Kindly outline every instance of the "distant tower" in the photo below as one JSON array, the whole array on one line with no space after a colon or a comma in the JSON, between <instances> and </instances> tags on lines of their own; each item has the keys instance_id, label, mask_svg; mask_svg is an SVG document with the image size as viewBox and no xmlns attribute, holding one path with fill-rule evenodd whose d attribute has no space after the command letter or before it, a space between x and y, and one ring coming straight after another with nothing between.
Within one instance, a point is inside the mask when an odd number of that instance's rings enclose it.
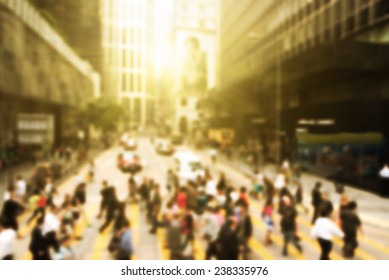
<instances>
[{"instance_id":1,"label":"distant tower","mask_svg":"<svg viewBox=\"0 0 389 280\"><path fill-rule=\"evenodd\" d=\"M174 19L173 43L175 47L175 73L174 92L176 97L176 110L174 124L174 131L189 135L194 135L198 126L199 118L197 110L197 105L200 99L206 95L207 91L215 86L216 74L217 38L217 0L176 0L175 4Z\"/></svg>"}]
</instances>

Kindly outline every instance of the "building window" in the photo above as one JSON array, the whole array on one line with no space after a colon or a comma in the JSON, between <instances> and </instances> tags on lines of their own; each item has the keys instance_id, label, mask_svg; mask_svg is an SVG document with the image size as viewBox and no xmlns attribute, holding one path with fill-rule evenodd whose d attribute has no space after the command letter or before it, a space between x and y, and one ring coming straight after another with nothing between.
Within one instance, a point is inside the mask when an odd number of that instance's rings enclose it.
<instances>
[{"instance_id":1,"label":"building window","mask_svg":"<svg viewBox=\"0 0 389 280\"><path fill-rule=\"evenodd\" d=\"M376 18L379 18L389 13L389 2L384 0L377 0L375 6L375 14Z\"/></svg>"},{"instance_id":2,"label":"building window","mask_svg":"<svg viewBox=\"0 0 389 280\"><path fill-rule=\"evenodd\" d=\"M368 25L369 20L369 16L368 9L365 9L361 11L360 16L360 26L363 27L367 25Z\"/></svg>"},{"instance_id":3,"label":"building window","mask_svg":"<svg viewBox=\"0 0 389 280\"><path fill-rule=\"evenodd\" d=\"M346 27L347 32L352 32L354 29L354 18L353 16L349 16L351 17L347 18Z\"/></svg>"},{"instance_id":4,"label":"building window","mask_svg":"<svg viewBox=\"0 0 389 280\"><path fill-rule=\"evenodd\" d=\"M349 12L347 13L352 13L355 9L356 5L355 4L355 0L348 0L347 5L347 9L345 10Z\"/></svg>"}]
</instances>

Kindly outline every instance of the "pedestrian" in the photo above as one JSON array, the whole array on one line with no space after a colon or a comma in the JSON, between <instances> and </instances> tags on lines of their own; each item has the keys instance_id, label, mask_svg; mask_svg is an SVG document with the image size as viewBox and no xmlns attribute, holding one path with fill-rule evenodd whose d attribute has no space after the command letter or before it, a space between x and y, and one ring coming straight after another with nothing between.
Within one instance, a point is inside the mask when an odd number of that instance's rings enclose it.
<instances>
[{"instance_id":1,"label":"pedestrian","mask_svg":"<svg viewBox=\"0 0 389 280\"><path fill-rule=\"evenodd\" d=\"M167 241L168 247L170 251L170 260L182 260L183 258L183 239L182 232L179 219L180 219L180 215L178 213L174 213L172 217L167 228Z\"/></svg>"},{"instance_id":2,"label":"pedestrian","mask_svg":"<svg viewBox=\"0 0 389 280\"><path fill-rule=\"evenodd\" d=\"M110 194L112 190L109 189L109 186L107 181L105 179L102 183L102 188L100 192L101 199L98 216L96 217L100 219L106 210Z\"/></svg>"},{"instance_id":3,"label":"pedestrian","mask_svg":"<svg viewBox=\"0 0 389 280\"><path fill-rule=\"evenodd\" d=\"M122 230L124 225L128 222L129 222L128 218L126 216L126 203L124 202L119 202L118 204L116 216L114 224L114 231L118 231Z\"/></svg>"},{"instance_id":4,"label":"pedestrian","mask_svg":"<svg viewBox=\"0 0 389 280\"><path fill-rule=\"evenodd\" d=\"M0 260L13 260L14 258L14 244L16 237L16 232L13 228L11 224L10 224L5 220L1 218L0 219Z\"/></svg>"},{"instance_id":5,"label":"pedestrian","mask_svg":"<svg viewBox=\"0 0 389 280\"><path fill-rule=\"evenodd\" d=\"M4 220L7 225L8 226L17 232L18 232L19 227L18 220L17 218L23 213L25 209L23 205L20 203L16 190L13 189L10 194L10 198L4 202L2 211L0 217Z\"/></svg>"},{"instance_id":6,"label":"pedestrian","mask_svg":"<svg viewBox=\"0 0 389 280\"><path fill-rule=\"evenodd\" d=\"M200 187L198 191L197 199L196 214L201 215L204 213L205 209L207 206L208 201L208 197L205 192L204 187Z\"/></svg>"},{"instance_id":7,"label":"pedestrian","mask_svg":"<svg viewBox=\"0 0 389 280\"><path fill-rule=\"evenodd\" d=\"M322 195L320 190L322 185L321 182L316 182L311 194L312 200L312 205L314 209L314 211L311 224L314 224L319 215L319 210L322 200Z\"/></svg>"},{"instance_id":8,"label":"pedestrian","mask_svg":"<svg viewBox=\"0 0 389 280\"><path fill-rule=\"evenodd\" d=\"M89 170L87 174L86 182L90 183L93 182L94 178L95 170L95 164L93 159L90 159L88 164L88 168Z\"/></svg>"},{"instance_id":9,"label":"pedestrian","mask_svg":"<svg viewBox=\"0 0 389 280\"><path fill-rule=\"evenodd\" d=\"M344 233L344 238L343 257L350 258L354 257L355 250L358 246L357 235L358 229L362 234L362 224L360 219L356 212L357 210L357 204L355 201L351 201L348 205L347 210L344 210L341 217L342 223L342 229Z\"/></svg>"},{"instance_id":10,"label":"pedestrian","mask_svg":"<svg viewBox=\"0 0 389 280\"><path fill-rule=\"evenodd\" d=\"M219 257L219 253L217 247L217 239L219 231L219 228L217 218L215 214L215 209L211 208L209 206L205 208L205 212L203 216L203 220L204 224L203 233L204 233L203 237L207 244L205 260L209 260L213 257L216 259L220 258Z\"/></svg>"},{"instance_id":11,"label":"pedestrian","mask_svg":"<svg viewBox=\"0 0 389 280\"><path fill-rule=\"evenodd\" d=\"M266 232L264 244L267 246L272 244L273 242L271 236L272 233L274 229L273 212L273 204L271 199L267 199L267 200L262 211L262 217L264 221L266 228Z\"/></svg>"},{"instance_id":12,"label":"pedestrian","mask_svg":"<svg viewBox=\"0 0 389 280\"><path fill-rule=\"evenodd\" d=\"M301 254L302 248L296 236L296 224L297 212L289 196L283 196L282 199L283 206L280 210L281 219L280 223L281 229L283 236L284 241L282 253L283 256L288 256L288 246L289 242L293 242L292 243Z\"/></svg>"},{"instance_id":13,"label":"pedestrian","mask_svg":"<svg viewBox=\"0 0 389 280\"><path fill-rule=\"evenodd\" d=\"M33 230L32 229L31 238L29 249L32 255L32 259L35 260L50 260L50 256L45 236L43 234L43 229L44 217L42 216L43 217L39 217Z\"/></svg>"},{"instance_id":14,"label":"pedestrian","mask_svg":"<svg viewBox=\"0 0 389 280\"><path fill-rule=\"evenodd\" d=\"M227 188L227 184L226 179L224 172L221 172L219 176L219 178L218 182L216 186L216 189L217 191L224 190Z\"/></svg>"},{"instance_id":15,"label":"pedestrian","mask_svg":"<svg viewBox=\"0 0 389 280\"><path fill-rule=\"evenodd\" d=\"M194 232L195 228L194 219L192 211L192 208L188 207L184 211L182 219L182 230L184 238L183 249L184 251L189 245L191 249L187 251L191 252L194 246Z\"/></svg>"},{"instance_id":16,"label":"pedestrian","mask_svg":"<svg viewBox=\"0 0 389 280\"><path fill-rule=\"evenodd\" d=\"M39 218L44 216L45 214L45 210L47 203L47 198L46 193L43 189L38 196L38 191L30 198L30 202L31 208L33 211L32 215L28 218L27 223L28 224L30 224L37 216L39 220Z\"/></svg>"},{"instance_id":17,"label":"pedestrian","mask_svg":"<svg viewBox=\"0 0 389 280\"><path fill-rule=\"evenodd\" d=\"M225 223L220 230L217 241L218 247L220 251L220 260L239 260L239 245L240 247L239 240L237 234L237 223L236 218L230 217Z\"/></svg>"},{"instance_id":18,"label":"pedestrian","mask_svg":"<svg viewBox=\"0 0 389 280\"><path fill-rule=\"evenodd\" d=\"M119 244L118 252L116 258L118 260L131 260L133 252L132 235L133 235L132 230L130 226L130 222L126 220L122 226L122 231L120 239Z\"/></svg>"},{"instance_id":19,"label":"pedestrian","mask_svg":"<svg viewBox=\"0 0 389 280\"><path fill-rule=\"evenodd\" d=\"M350 201L348 197L344 192L340 197L339 214L339 226L342 227L342 217L345 211L349 210L349 205Z\"/></svg>"},{"instance_id":20,"label":"pedestrian","mask_svg":"<svg viewBox=\"0 0 389 280\"><path fill-rule=\"evenodd\" d=\"M249 241L253 233L253 229L251 217L248 211L248 205L243 203L241 203L240 210L240 220L238 230L238 234L240 241L242 250L242 259L246 260L249 259L250 248L249 247Z\"/></svg>"},{"instance_id":21,"label":"pedestrian","mask_svg":"<svg viewBox=\"0 0 389 280\"><path fill-rule=\"evenodd\" d=\"M110 193L108 200L107 200L105 217L105 221L101 227L99 228L99 232L101 233L114 221L117 208L119 203L116 194L116 190L113 186L109 189L111 190Z\"/></svg>"},{"instance_id":22,"label":"pedestrian","mask_svg":"<svg viewBox=\"0 0 389 280\"><path fill-rule=\"evenodd\" d=\"M75 252L72 246L72 240L70 236L64 236L60 241L60 245L61 243L59 250L54 255L53 259L56 260L74 260L75 258Z\"/></svg>"},{"instance_id":23,"label":"pedestrian","mask_svg":"<svg viewBox=\"0 0 389 280\"><path fill-rule=\"evenodd\" d=\"M57 216L58 210L56 206L52 205L48 207L48 210L44 217L44 220L42 228L42 233L45 237L47 242L48 249L53 248L56 253L59 252L60 246L59 242L57 238L57 233L60 228L60 224L61 224Z\"/></svg>"},{"instance_id":24,"label":"pedestrian","mask_svg":"<svg viewBox=\"0 0 389 280\"><path fill-rule=\"evenodd\" d=\"M302 207L305 213L308 213L308 207L306 207L303 201L303 189L302 185L300 181L296 181L296 190L295 194L294 199L296 206L298 206Z\"/></svg>"},{"instance_id":25,"label":"pedestrian","mask_svg":"<svg viewBox=\"0 0 389 280\"><path fill-rule=\"evenodd\" d=\"M128 199L130 203L135 202L136 202L137 185L135 180L133 176L134 175L131 175L128 181Z\"/></svg>"},{"instance_id":26,"label":"pedestrian","mask_svg":"<svg viewBox=\"0 0 389 280\"><path fill-rule=\"evenodd\" d=\"M149 202L150 192L150 188L149 181L147 177L144 177L142 183L138 189L139 195L141 200L140 203L140 209L143 210L147 208L148 200Z\"/></svg>"},{"instance_id":27,"label":"pedestrian","mask_svg":"<svg viewBox=\"0 0 389 280\"><path fill-rule=\"evenodd\" d=\"M52 178L51 176L47 176L46 179L46 183L44 189L47 195L47 205L52 205L54 202L54 196L56 193L56 189L53 183Z\"/></svg>"},{"instance_id":28,"label":"pedestrian","mask_svg":"<svg viewBox=\"0 0 389 280\"><path fill-rule=\"evenodd\" d=\"M275 195L275 187L273 183L269 178L265 176L264 178L265 194L265 198L266 200L270 199L273 200L273 198Z\"/></svg>"},{"instance_id":29,"label":"pedestrian","mask_svg":"<svg viewBox=\"0 0 389 280\"><path fill-rule=\"evenodd\" d=\"M83 182L78 185L77 186L74 192L73 197L73 204L78 210L79 216L82 216L84 220L85 224L89 225L87 226L91 226L89 223L88 218L86 214L85 208L86 206L86 183Z\"/></svg>"},{"instance_id":30,"label":"pedestrian","mask_svg":"<svg viewBox=\"0 0 389 280\"><path fill-rule=\"evenodd\" d=\"M320 206L319 207L319 211L323 211L328 212L330 216L332 215L334 208L332 203L329 198L329 194L327 192L323 192L321 198Z\"/></svg>"},{"instance_id":31,"label":"pedestrian","mask_svg":"<svg viewBox=\"0 0 389 280\"><path fill-rule=\"evenodd\" d=\"M328 209L323 208L320 213L320 217L316 220L313 227L311 231L311 237L317 239L320 246L321 250L320 260L330 260L330 253L332 249L333 244L332 243L332 239L334 235L343 238L344 236L343 232L339 229L337 225L329 218L330 214L331 214Z\"/></svg>"},{"instance_id":32,"label":"pedestrian","mask_svg":"<svg viewBox=\"0 0 389 280\"><path fill-rule=\"evenodd\" d=\"M179 208L180 209L185 209L187 206L187 194L186 189L185 187L181 187L180 190L177 195L176 201Z\"/></svg>"},{"instance_id":33,"label":"pedestrian","mask_svg":"<svg viewBox=\"0 0 389 280\"><path fill-rule=\"evenodd\" d=\"M26 198L27 189L27 185L25 181L21 175L18 175L16 178L16 192L19 199L19 200L23 202Z\"/></svg>"},{"instance_id":34,"label":"pedestrian","mask_svg":"<svg viewBox=\"0 0 389 280\"><path fill-rule=\"evenodd\" d=\"M247 194L247 190L246 187L242 186L240 189L239 198L238 196L238 201L247 206L248 208L249 204L249 198Z\"/></svg>"},{"instance_id":35,"label":"pedestrian","mask_svg":"<svg viewBox=\"0 0 389 280\"><path fill-rule=\"evenodd\" d=\"M151 218L151 222L152 226L149 232L149 233L154 234L155 234L159 225L158 219L158 215L160 211L161 207L162 200L159 189L159 185L154 185L153 190L150 197L150 202Z\"/></svg>"}]
</instances>

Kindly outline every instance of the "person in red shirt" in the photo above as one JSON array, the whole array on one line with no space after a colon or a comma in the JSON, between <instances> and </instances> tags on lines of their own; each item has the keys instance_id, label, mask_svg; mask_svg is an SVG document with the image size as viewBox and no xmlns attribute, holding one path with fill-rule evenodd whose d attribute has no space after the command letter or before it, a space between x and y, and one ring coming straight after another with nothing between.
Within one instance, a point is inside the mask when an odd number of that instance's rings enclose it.
<instances>
[{"instance_id":1,"label":"person in red shirt","mask_svg":"<svg viewBox=\"0 0 389 280\"><path fill-rule=\"evenodd\" d=\"M241 187L239 196L238 200L242 202L244 205L249 206L249 198L247 194L247 190L246 187Z\"/></svg>"},{"instance_id":2,"label":"person in red shirt","mask_svg":"<svg viewBox=\"0 0 389 280\"><path fill-rule=\"evenodd\" d=\"M183 187L182 186L179 192L178 192L176 200L177 200L177 204L180 209L186 209L187 205L187 196L186 189Z\"/></svg>"},{"instance_id":3,"label":"person in red shirt","mask_svg":"<svg viewBox=\"0 0 389 280\"><path fill-rule=\"evenodd\" d=\"M39 197L36 202L36 207L33 213L30 217L27 222L29 225L39 214L41 218L42 217L43 217L45 213L45 208L47 204L47 197L45 191L46 190L42 190Z\"/></svg>"}]
</instances>

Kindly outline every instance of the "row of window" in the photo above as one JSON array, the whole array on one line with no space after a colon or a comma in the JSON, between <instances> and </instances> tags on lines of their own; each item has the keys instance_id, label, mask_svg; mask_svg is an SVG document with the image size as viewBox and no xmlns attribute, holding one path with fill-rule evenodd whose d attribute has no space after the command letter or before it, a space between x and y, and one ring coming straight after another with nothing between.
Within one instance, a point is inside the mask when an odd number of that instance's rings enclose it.
<instances>
[{"instance_id":1,"label":"row of window","mask_svg":"<svg viewBox=\"0 0 389 280\"><path fill-rule=\"evenodd\" d=\"M145 90L143 86L143 81L144 75L141 73L136 73L126 72L121 74L121 91L124 92L142 92Z\"/></svg>"},{"instance_id":2,"label":"row of window","mask_svg":"<svg viewBox=\"0 0 389 280\"><path fill-rule=\"evenodd\" d=\"M352 34L357 31L363 29L376 20L389 15L389 1L385 0L378 0L363 2L365 5L359 5L360 9L356 9L355 0L338 0L337 2L331 1L332 5L328 5L324 7L313 16L299 19L299 21L292 17L287 18L275 31L269 32L263 37L257 40L255 44L246 44L245 48L240 47L240 52L234 52L232 47L232 55L225 56L231 60L226 65L230 64L233 61L238 61L241 57L249 54L261 48L265 54L263 59L271 59L272 55L277 47L278 34L280 37L281 48L285 52L292 53L297 52L305 48L329 41L339 39ZM342 10L346 3L349 8L353 8L353 13ZM328 1L321 1L322 5ZM310 4L314 5L315 1Z\"/></svg>"}]
</instances>

